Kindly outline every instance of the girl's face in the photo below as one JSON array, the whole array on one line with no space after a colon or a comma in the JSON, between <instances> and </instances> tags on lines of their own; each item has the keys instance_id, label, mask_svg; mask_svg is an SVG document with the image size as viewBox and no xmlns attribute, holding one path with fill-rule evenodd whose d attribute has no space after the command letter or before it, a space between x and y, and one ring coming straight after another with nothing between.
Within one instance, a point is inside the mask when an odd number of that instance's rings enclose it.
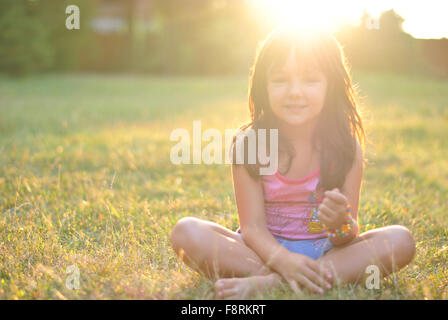
<instances>
[{"instance_id":1,"label":"girl's face","mask_svg":"<svg viewBox=\"0 0 448 320\"><path fill-rule=\"evenodd\" d=\"M273 68L268 72L267 79L267 87L270 105L273 112L282 122L294 126L299 126L313 122L317 119L324 105L327 88L327 80L325 74L317 68L313 66L307 66L306 70L299 67L293 53L291 54L282 68Z\"/></svg>"}]
</instances>

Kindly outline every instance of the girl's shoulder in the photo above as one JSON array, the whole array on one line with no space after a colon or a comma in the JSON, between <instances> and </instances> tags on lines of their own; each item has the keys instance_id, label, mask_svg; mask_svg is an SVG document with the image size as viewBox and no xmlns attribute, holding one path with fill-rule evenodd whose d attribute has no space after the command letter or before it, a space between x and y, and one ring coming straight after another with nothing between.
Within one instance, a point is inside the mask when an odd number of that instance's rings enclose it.
<instances>
[{"instance_id":1,"label":"girl's shoulder","mask_svg":"<svg viewBox=\"0 0 448 320\"><path fill-rule=\"evenodd\" d=\"M244 159L244 163L246 163L250 157L250 152L257 149L257 141L256 132L252 125L246 125L239 128L235 131L233 135L231 149L233 162L235 165L235 157L238 155L239 158Z\"/></svg>"},{"instance_id":2,"label":"girl's shoulder","mask_svg":"<svg viewBox=\"0 0 448 320\"><path fill-rule=\"evenodd\" d=\"M234 135L235 138L242 137L246 137L253 134L254 133L256 133L256 129L254 128L253 124L247 124L243 126L242 126L235 130Z\"/></svg>"}]
</instances>

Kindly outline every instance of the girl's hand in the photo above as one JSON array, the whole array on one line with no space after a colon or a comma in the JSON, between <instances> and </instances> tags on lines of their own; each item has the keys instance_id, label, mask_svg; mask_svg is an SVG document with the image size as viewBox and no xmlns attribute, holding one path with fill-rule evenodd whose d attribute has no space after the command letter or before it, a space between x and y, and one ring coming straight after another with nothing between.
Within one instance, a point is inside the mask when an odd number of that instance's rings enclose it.
<instances>
[{"instance_id":1,"label":"girl's hand","mask_svg":"<svg viewBox=\"0 0 448 320\"><path fill-rule=\"evenodd\" d=\"M323 270L323 266L316 261L304 255L290 252L289 252L279 257L279 262L276 266L275 270L285 279L295 293L301 293L298 284L309 289L314 292L322 294L325 289L331 289L332 273L328 270Z\"/></svg>"},{"instance_id":2,"label":"girl's hand","mask_svg":"<svg viewBox=\"0 0 448 320\"><path fill-rule=\"evenodd\" d=\"M333 189L333 190L325 192L325 198L318 208L318 217L324 225L333 230L340 228L345 221L346 210L348 203L346 196L341 193L338 188Z\"/></svg>"}]
</instances>

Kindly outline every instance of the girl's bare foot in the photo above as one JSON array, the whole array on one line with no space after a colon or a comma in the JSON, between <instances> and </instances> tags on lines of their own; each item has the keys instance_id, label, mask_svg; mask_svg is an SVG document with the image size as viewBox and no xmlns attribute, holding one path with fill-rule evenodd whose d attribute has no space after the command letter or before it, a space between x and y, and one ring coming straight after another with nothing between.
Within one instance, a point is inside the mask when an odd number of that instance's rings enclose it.
<instances>
[{"instance_id":1,"label":"girl's bare foot","mask_svg":"<svg viewBox=\"0 0 448 320\"><path fill-rule=\"evenodd\" d=\"M258 292L265 289L277 286L281 284L282 280L281 276L275 273L272 273L268 275L255 276L239 278L226 278L216 281L215 286L215 290L217 298L224 299L246 299L254 295Z\"/></svg>"}]
</instances>

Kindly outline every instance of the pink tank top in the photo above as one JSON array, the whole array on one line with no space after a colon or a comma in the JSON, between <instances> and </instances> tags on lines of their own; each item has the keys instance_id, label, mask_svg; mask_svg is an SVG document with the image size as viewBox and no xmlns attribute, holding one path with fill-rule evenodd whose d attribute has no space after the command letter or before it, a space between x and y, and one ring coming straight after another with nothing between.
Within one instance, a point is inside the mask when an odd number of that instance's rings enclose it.
<instances>
[{"instance_id":1,"label":"pink tank top","mask_svg":"<svg viewBox=\"0 0 448 320\"><path fill-rule=\"evenodd\" d=\"M319 182L319 178L320 167L302 179L289 179L280 174L278 169L275 174L262 176L262 180L264 193L264 202L266 222L269 230L274 236L290 240L318 239L326 237L326 233L323 230L323 226L317 216L317 208L324 198L323 191L316 191Z\"/></svg>"}]
</instances>

